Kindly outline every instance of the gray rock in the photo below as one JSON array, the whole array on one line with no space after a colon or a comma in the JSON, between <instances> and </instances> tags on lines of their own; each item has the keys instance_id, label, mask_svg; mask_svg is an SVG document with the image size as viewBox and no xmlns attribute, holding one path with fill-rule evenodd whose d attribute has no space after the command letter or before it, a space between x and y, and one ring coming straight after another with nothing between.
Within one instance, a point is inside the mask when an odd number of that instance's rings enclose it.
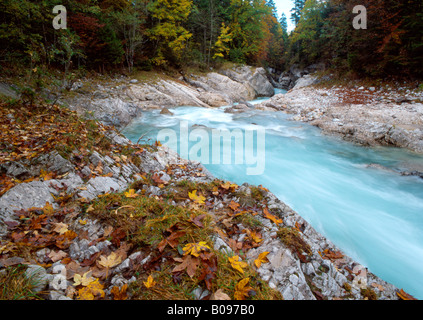
<instances>
[{"instance_id":1,"label":"gray rock","mask_svg":"<svg viewBox=\"0 0 423 320\"><path fill-rule=\"evenodd\" d=\"M124 190L128 186L121 181L114 178L108 177L96 177L89 180L86 186L86 190L81 191L78 195L83 198L90 200L94 199L94 198L100 194L111 192L119 192Z\"/></svg>"},{"instance_id":2,"label":"gray rock","mask_svg":"<svg viewBox=\"0 0 423 320\"><path fill-rule=\"evenodd\" d=\"M38 265L28 265L28 267L26 271L25 272L25 277L29 279L30 279L31 282L33 286L32 287L32 292L37 293L43 291L51 280L52 276L48 274L47 273L46 269Z\"/></svg>"},{"instance_id":3,"label":"gray rock","mask_svg":"<svg viewBox=\"0 0 423 320\"><path fill-rule=\"evenodd\" d=\"M52 280L49 282L49 286L50 290L63 291L65 291L69 285L65 275L61 274L57 274L55 275L54 275Z\"/></svg>"},{"instance_id":4,"label":"gray rock","mask_svg":"<svg viewBox=\"0 0 423 320\"><path fill-rule=\"evenodd\" d=\"M0 222L14 219L14 210L27 209L34 207L43 208L47 202L54 205L54 199L50 193L50 190L44 182L38 181L31 181L33 182L19 184L6 192L0 199ZM6 232L6 226L2 223L0 223L0 237Z\"/></svg>"}]
</instances>

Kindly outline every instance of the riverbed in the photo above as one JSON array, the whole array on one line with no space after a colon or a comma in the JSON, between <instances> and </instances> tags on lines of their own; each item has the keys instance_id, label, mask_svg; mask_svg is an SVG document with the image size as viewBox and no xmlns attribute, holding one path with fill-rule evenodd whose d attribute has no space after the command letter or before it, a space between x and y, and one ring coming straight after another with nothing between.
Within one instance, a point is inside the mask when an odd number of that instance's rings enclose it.
<instances>
[{"instance_id":1,"label":"riverbed","mask_svg":"<svg viewBox=\"0 0 423 320\"><path fill-rule=\"evenodd\" d=\"M203 163L208 170L218 178L229 180L239 184L246 182L257 185L263 185L296 211L318 231L330 240L346 254L368 268L372 273L423 300L423 210L423 179L415 176L402 176L394 171L405 163L423 164L423 156L402 149L387 147L362 147L331 136L323 135L319 129L308 124L294 121L286 113L262 111L252 109L238 114L225 113L225 108L205 108L188 106L169 109L174 115L162 115L159 110L146 111L141 118L135 120L123 133L135 143L143 135L142 142L154 142L163 129L174 130L178 141L170 147L181 153L181 123L187 124L189 133L198 130L211 137L213 129L234 131L240 129L246 138L248 131L252 133L254 143L248 145L244 139L244 148L236 148L233 142L230 151L233 159L229 164L223 163L212 164L213 142L209 144L209 161ZM249 168L255 165L244 158L249 154L263 162L264 168L262 173L254 175L247 174ZM189 150L198 146L199 140L193 138L187 142ZM245 160L239 164L235 163L236 156L240 151ZM265 132L264 147L259 135L260 129ZM218 152L225 153L224 138ZM255 103L263 102L263 98L250 102ZM260 152L260 145L264 151Z\"/></svg>"}]
</instances>

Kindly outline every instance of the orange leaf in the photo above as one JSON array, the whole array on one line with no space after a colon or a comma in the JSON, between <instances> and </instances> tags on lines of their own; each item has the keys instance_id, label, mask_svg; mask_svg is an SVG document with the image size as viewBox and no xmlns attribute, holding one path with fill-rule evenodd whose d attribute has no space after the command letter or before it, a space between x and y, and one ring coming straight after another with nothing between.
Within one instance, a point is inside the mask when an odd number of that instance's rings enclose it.
<instances>
[{"instance_id":1,"label":"orange leaf","mask_svg":"<svg viewBox=\"0 0 423 320\"><path fill-rule=\"evenodd\" d=\"M403 300L418 300L412 296L404 291L402 288L401 290L396 292L399 297Z\"/></svg>"},{"instance_id":2,"label":"orange leaf","mask_svg":"<svg viewBox=\"0 0 423 320\"><path fill-rule=\"evenodd\" d=\"M264 217L272 221L276 224L278 225L279 224L283 223L283 220L279 218L278 218L270 213L267 208L264 208L263 211Z\"/></svg>"},{"instance_id":3,"label":"orange leaf","mask_svg":"<svg viewBox=\"0 0 423 320\"><path fill-rule=\"evenodd\" d=\"M240 206L240 204L235 202L232 200L229 206L233 211L236 211Z\"/></svg>"},{"instance_id":4,"label":"orange leaf","mask_svg":"<svg viewBox=\"0 0 423 320\"><path fill-rule=\"evenodd\" d=\"M268 262L267 255L270 253L268 252L263 252L259 254L258 258L254 260L254 263L258 269L260 267L262 263L264 263Z\"/></svg>"}]
</instances>

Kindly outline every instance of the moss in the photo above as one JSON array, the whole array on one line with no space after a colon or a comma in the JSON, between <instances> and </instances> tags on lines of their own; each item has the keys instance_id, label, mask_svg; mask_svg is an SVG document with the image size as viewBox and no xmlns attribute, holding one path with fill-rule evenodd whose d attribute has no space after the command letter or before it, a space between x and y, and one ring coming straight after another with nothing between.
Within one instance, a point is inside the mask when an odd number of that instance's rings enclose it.
<instances>
[{"instance_id":1,"label":"moss","mask_svg":"<svg viewBox=\"0 0 423 320\"><path fill-rule=\"evenodd\" d=\"M298 230L290 227L284 227L280 228L277 234L280 239L292 252L297 254L298 258L303 262L307 262L309 257L312 253L310 246L305 242Z\"/></svg>"},{"instance_id":2,"label":"moss","mask_svg":"<svg viewBox=\"0 0 423 320\"><path fill-rule=\"evenodd\" d=\"M372 300L378 300L377 295L373 290L369 288L365 288L367 289L361 289L361 294L365 299Z\"/></svg>"}]
</instances>

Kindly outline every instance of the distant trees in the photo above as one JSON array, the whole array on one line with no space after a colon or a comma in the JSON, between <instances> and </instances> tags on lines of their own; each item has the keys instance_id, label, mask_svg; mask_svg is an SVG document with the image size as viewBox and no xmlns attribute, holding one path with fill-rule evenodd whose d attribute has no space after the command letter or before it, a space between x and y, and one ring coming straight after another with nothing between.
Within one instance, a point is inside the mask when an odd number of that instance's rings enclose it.
<instances>
[{"instance_id":1,"label":"distant trees","mask_svg":"<svg viewBox=\"0 0 423 320\"><path fill-rule=\"evenodd\" d=\"M64 68L68 74L72 68L84 68L104 71L119 67L132 72L136 68L144 69L193 66L207 69L225 60L269 67L282 70L294 63L305 66L317 62L323 62L339 70L362 75L379 76L396 73L422 75L423 55L423 1L371 0L294 0L290 18L295 23L295 29L288 34L288 21L285 14L278 15L274 0L86 0L82 1L62 0L45 0L41 1L23 0L0 0L0 63L9 63L18 60L33 70L39 65ZM66 6L68 19L68 30L55 30L52 26L53 15L52 10L58 4ZM368 26L367 30L355 30L351 24L354 18L353 7L361 4L367 8ZM63 41L67 36L70 42Z\"/></svg>"},{"instance_id":2,"label":"distant trees","mask_svg":"<svg viewBox=\"0 0 423 320\"><path fill-rule=\"evenodd\" d=\"M306 66L313 63L322 62L340 71L350 72L360 76L381 76L389 74L423 76L423 15L423 1L369 0L331 0L325 1L307 0L299 12L302 2L296 0L293 10L292 18L296 23L296 27L289 37L289 47L287 51L287 65L297 63ZM354 17L353 8L358 5L364 5L367 10L367 30L355 30L352 25Z\"/></svg>"}]
</instances>

